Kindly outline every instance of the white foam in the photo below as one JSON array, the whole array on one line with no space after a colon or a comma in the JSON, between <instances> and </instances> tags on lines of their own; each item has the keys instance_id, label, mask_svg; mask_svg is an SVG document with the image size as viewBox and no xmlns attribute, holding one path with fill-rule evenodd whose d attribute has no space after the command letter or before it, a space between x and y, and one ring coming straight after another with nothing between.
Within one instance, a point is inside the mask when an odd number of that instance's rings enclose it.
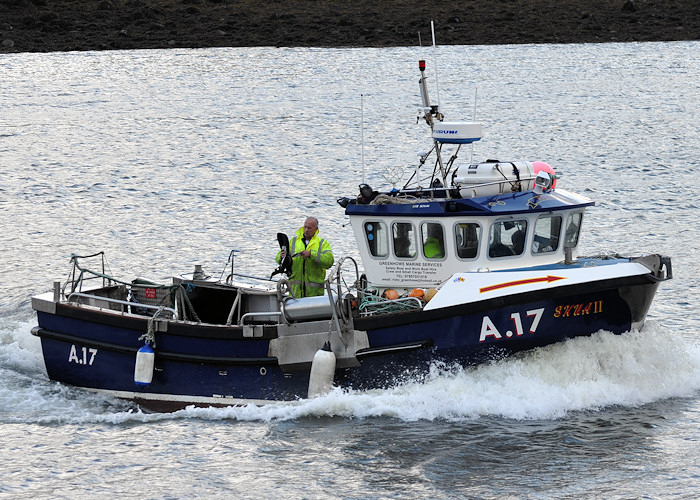
<instances>
[{"instance_id":1,"label":"white foam","mask_svg":"<svg viewBox=\"0 0 700 500\"><path fill-rule=\"evenodd\" d=\"M434 363L430 374L419 381L409 382L392 389L361 392L336 388L330 394L315 399L269 405L222 408L190 408L170 414L150 414L141 412L128 404L45 380L39 373L35 345L3 330L0 359L8 360L16 375L8 378L6 369L0 383L0 394L5 410L19 419L48 423L73 423L100 422L113 424L187 418L210 420L279 421L312 417L333 417L358 418L389 417L406 421L427 420L472 420L487 416L498 416L510 419L559 419L571 412L598 409L613 405L636 406L667 398L692 396L700 390L700 348L690 336L666 330L650 321L642 332L629 332L622 335L600 332L591 337L575 339L525 353L515 357L468 369ZM22 338L25 324L17 328Z\"/></svg>"},{"instance_id":2,"label":"white foam","mask_svg":"<svg viewBox=\"0 0 700 500\"><path fill-rule=\"evenodd\" d=\"M613 405L635 406L666 398L691 396L700 389L700 347L687 339L649 323L643 332L630 332L620 335L604 332L535 350L516 357L469 369L435 364L427 380L405 384L394 389L365 392L335 390L326 396L291 405L218 409L188 409L182 413L203 418L233 418L239 420L263 420L292 419L310 416L375 417L392 417L407 421L445 419L450 420L467 420L489 415L515 419L558 419L573 411L594 410Z\"/></svg>"},{"instance_id":3,"label":"white foam","mask_svg":"<svg viewBox=\"0 0 700 500\"><path fill-rule=\"evenodd\" d=\"M7 320L3 319L2 323L0 323L0 363L3 368L10 369L22 373L33 373L40 372L45 373L45 369L41 352L41 343L39 338L31 335L30 330L37 323Z\"/></svg>"}]
</instances>

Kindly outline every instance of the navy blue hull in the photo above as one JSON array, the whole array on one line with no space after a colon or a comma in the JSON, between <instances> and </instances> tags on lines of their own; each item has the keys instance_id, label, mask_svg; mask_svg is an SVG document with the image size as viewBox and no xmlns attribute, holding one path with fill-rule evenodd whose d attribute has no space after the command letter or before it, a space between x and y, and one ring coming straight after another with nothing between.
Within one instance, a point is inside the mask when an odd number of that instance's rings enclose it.
<instances>
[{"instance_id":1,"label":"navy blue hull","mask_svg":"<svg viewBox=\"0 0 700 500\"><path fill-rule=\"evenodd\" d=\"M486 351L494 347L512 352L557 342L569 337L590 334L602 329L618 333L630 330L632 322L632 314L629 306L615 289L602 292L578 294L564 297L561 301L549 299L525 303L501 304L476 312L462 311L456 308L446 317L430 319L426 322L414 322L409 317L395 325L371 330L370 342L374 347L390 345L394 343L416 341L432 338L436 353L445 354L461 349L467 353L467 358L457 358L463 361L470 361L469 357L474 350L481 348ZM477 357L474 361L482 361Z\"/></svg>"},{"instance_id":2,"label":"navy blue hull","mask_svg":"<svg viewBox=\"0 0 700 500\"><path fill-rule=\"evenodd\" d=\"M49 378L75 386L108 391L137 393L134 398L141 394L143 399L148 399L148 395L159 394L216 398L232 398L244 400L291 400L306 396L309 374L300 372L286 376L278 366L265 364L245 366L222 363L203 363L176 361L157 357L152 382L145 387L134 383L134 371L136 351L118 351L102 348L93 348L91 342L75 343L44 337L41 342Z\"/></svg>"},{"instance_id":3,"label":"navy blue hull","mask_svg":"<svg viewBox=\"0 0 700 500\"><path fill-rule=\"evenodd\" d=\"M347 370L335 381L359 389L388 387L396 382L395 374L410 374L415 377L426 371L434 361L468 366L503 358L516 353L563 341L570 338L590 335L600 330L604 330L619 334L631 329L635 311L616 289L562 296L561 299L552 299L523 303L501 304L490 309L469 313L456 308L455 315L423 322L415 321L415 313L395 314L395 325L369 330L371 348L362 353L362 370ZM638 287L636 295L644 306L654 295L656 284ZM397 352L407 344L424 346L410 351Z\"/></svg>"},{"instance_id":4,"label":"navy blue hull","mask_svg":"<svg viewBox=\"0 0 700 500\"><path fill-rule=\"evenodd\" d=\"M155 395L167 395L178 402L173 407L185 406L189 398L222 398L222 405L233 400L250 401L293 400L306 397L310 364L283 371L276 358L268 356L269 341L277 335L270 329L260 338L243 337L240 328L169 323L166 331L156 332L156 357L152 383L144 387L134 383L134 370L136 354L148 325L148 319L110 315L79 307L59 306L56 314L38 312L39 329L48 375L52 379L80 387L108 391L133 399L147 401ZM369 347L356 352L361 366L336 370L335 384L360 390L391 387L407 377L415 379L425 373L434 361L472 365L578 336L590 335L601 329L618 333L626 331L645 314L658 284L649 282L615 288L601 288L586 292L583 287L561 290L557 297L544 298L541 294L520 295L432 311L417 311L356 319L355 328L367 331Z\"/></svg>"},{"instance_id":5,"label":"navy blue hull","mask_svg":"<svg viewBox=\"0 0 700 500\"><path fill-rule=\"evenodd\" d=\"M308 373L283 374L275 358L267 357L269 340L227 338L223 335L217 337L160 333L156 335L156 357L153 381L145 387L134 383L134 369L137 349L145 343L140 338L146 331L148 321L134 322L140 329L128 329L90 321L39 312L38 316L45 362L49 378L76 386L109 391L126 391L147 394L166 394L188 396L270 400L290 400L306 396Z\"/></svg>"}]
</instances>

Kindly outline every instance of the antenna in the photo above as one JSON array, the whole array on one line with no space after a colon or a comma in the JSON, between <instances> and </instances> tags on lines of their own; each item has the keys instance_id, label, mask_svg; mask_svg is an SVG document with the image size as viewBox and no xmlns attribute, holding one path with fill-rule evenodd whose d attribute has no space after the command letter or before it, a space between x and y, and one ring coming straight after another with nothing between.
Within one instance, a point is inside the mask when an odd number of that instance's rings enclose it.
<instances>
[{"instance_id":1,"label":"antenna","mask_svg":"<svg viewBox=\"0 0 700 500\"><path fill-rule=\"evenodd\" d=\"M474 107L472 121L476 123L477 96L478 88L479 87L475 87ZM473 164L474 148L474 142L472 142L471 145L471 153L470 164Z\"/></svg>"},{"instance_id":2,"label":"antenna","mask_svg":"<svg viewBox=\"0 0 700 500\"><path fill-rule=\"evenodd\" d=\"M436 85L437 100L438 110L440 105L439 86L438 73L437 67L436 48L435 36L434 23L431 19L431 28L433 48L434 58Z\"/></svg>"},{"instance_id":3,"label":"antenna","mask_svg":"<svg viewBox=\"0 0 700 500\"><path fill-rule=\"evenodd\" d=\"M362 184L365 184L365 172L364 149L364 103L363 94L361 94L361 154L362 180Z\"/></svg>"}]
</instances>

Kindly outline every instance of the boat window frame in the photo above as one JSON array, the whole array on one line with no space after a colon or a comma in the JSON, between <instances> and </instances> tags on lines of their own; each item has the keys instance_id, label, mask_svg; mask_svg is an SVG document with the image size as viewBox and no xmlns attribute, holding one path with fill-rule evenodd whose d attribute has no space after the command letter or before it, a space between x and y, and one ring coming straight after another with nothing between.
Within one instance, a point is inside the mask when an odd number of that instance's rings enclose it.
<instances>
[{"instance_id":1,"label":"boat window frame","mask_svg":"<svg viewBox=\"0 0 700 500\"><path fill-rule=\"evenodd\" d=\"M505 218L501 218L494 220L489 224L488 231L488 236L486 242L486 256L488 260L497 261L508 258L520 258L525 254L526 244L530 230L530 220L527 216L519 217L512 216ZM492 246L491 240L492 232L497 225L504 225L509 222L516 224L520 222L524 222L525 226L521 252L514 254L508 254L492 256L491 248ZM509 244L503 243L502 240L499 244L505 249L512 252L513 243Z\"/></svg>"},{"instance_id":2,"label":"boat window frame","mask_svg":"<svg viewBox=\"0 0 700 500\"><path fill-rule=\"evenodd\" d=\"M556 252L560 249L560 245L562 240L562 230L564 226L564 216L558 212L550 212L540 215L534 220L532 232L532 240L529 246L530 252L533 256L548 255ZM559 218L560 222L559 228L556 235L550 231L549 236L550 242L552 237L556 236L556 246L550 250L543 250L535 249L535 243L539 243L537 240L538 236L537 231L539 222L546 218L552 219L555 218ZM550 226L551 228L551 221Z\"/></svg>"},{"instance_id":3,"label":"boat window frame","mask_svg":"<svg viewBox=\"0 0 700 500\"><path fill-rule=\"evenodd\" d=\"M440 222L434 219L430 219L428 220L423 220L419 222L420 236L420 246L422 258L428 261L443 261L447 259L448 252L447 249L446 235L445 226ZM441 237L442 239L441 245L442 247L442 257L428 257L425 253L425 243L429 238L424 238L423 225L433 224L439 227L442 233Z\"/></svg>"},{"instance_id":4,"label":"boat window frame","mask_svg":"<svg viewBox=\"0 0 700 500\"><path fill-rule=\"evenodd\" d=\"M386 221L375 219L367 219L362 221L363 238L370 257L377 260L384 260L388 258L391 252L389 240L389 234ZM372 251L372 246L369 241L368 237L367 226L369 224L374 224L379 226L383 226L386 234L386 242L385 253L384 255L376 254ZM375 230L374 232L374 237L377 238L377 243L381 242Z\"/></svg>"},{"instance_id":5,"label":"boat window frame","mask_svg":"<svg viewBox=\"0 0 700 500\"><path fill-rule=\"evenodd\" d=\"M391 241L391 254L394 258L406 261L412 261L418 259L418 250L417 231L414 222L410 220L392 220L389 225L390 231L389 233ZM409 225L411 229L411 233L413 234L412 242L410 242L408 249L410 250L411 243L413 244L414 252L412 256L400 256L396 250L396 242L397 238L394 234L394 227L398 224L402 224Z\"/></svg>"},{"instance_id":6,"label":"boat window frame","mask_svg":"<svg viewBox=\"0 0 700 500\"><path fill-rule=\"evenodd\" d=\"M573 249L577 247L580 241L581 229L583 225L585 210L573 210L567 214L566 220L566 224L562 228L562 236L561 238L564 242L564 248L569 247ZM568 229L571 218L577 215L581 216L580 218L575 236L575 244L569 246L568 237Z\"/></svg>"},{"instance_id":7,"label":"boat window frame","mask_svg":"<svg viewBox=\"0 0 700 500\"><path fill-rule=\"evenodd\" d=\"M457 221L453 224L452 233L454 240L455 257L462 261L474 261L479 259L481 252L481 248L483 240L484 229L483 224L477 221ZM460 256L459 247L457 237L457 232L458 226L465 224L475 225L477 229L477 238L476 253L474 257L464 257Z\"/></svg>"}]
</instances>

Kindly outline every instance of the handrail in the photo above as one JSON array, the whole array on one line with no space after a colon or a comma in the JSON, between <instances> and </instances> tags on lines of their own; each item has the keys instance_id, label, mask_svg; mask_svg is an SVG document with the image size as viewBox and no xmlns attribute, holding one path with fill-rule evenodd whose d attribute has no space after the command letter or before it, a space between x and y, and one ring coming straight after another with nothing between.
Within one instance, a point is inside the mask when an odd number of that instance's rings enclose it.
<instances>
[{"instance_id":1,"label":"handrail","mask_svg":"<svg viewBox=\"0 0 700 500\"><path fill-rule=\"evenodd\" d=\"M341 267L345 260L350 260L354 265L356 273L356 278L359 278L359 268L355 259L350 256L345 256L338 260L338 261L328 274L327 281L331 282L335 280L340 277Z\"/></svg>"},{"instance_id":2,"label":"handrail","mask_svg":"<svg viewBox=\"0 0 700 500\"><path fill-rule=\"evenodd\" d=\"M503 184L511 184L520 182L536 180L536 176L526 175L516 179L499 179L491 181L481 182L477 184L466 183L467 178L464 178L465 182L455 182L453 179L453 187L467 187L472 188ZM424 193L428 193L440 191L445 191L452 188L445 186L440 187L429 187L421 188L420 191ZM420 190L417 188L404 188L398 192L399 197L403 193L410 193L418 191Z\"/></svg>"},{"instance_id":3,"label":"handrail","mask_svg":"<svg viewBox=\"0 0 700 500\"><path fill-rule=\"evenodd\" d=\"M80 284L89 279L101 278L111 283L115 283L138 288L155 288L159 289L172 288L174 285L167 285L151 283L147 284L142 284L124 281L105 274L104 252L99 252L95 254L87 256L79 256L75 254L72 254L71 261L74 267L73 273L73 278L70 279L73 285L73 291ZM87 268L81 267L78 262L78 259L83 258L87 258L99 256L102 255L102 268L103 268L102 272L95 271ZM75 269L80 271L79 276L75 278ZM85 272L93 276L91 277L84 277Z\"/></svg>"},{"instance_id":4,"label":"handrail","mask_svg":"<svg viewBox=\"0 0 700 500\"><path fill-rule=\"evenodd\" d=\"M243 327L245 323L245 319L252 317L263 316L282 316L282 312L278 311L271 311L267 312L253 312L245 313L240 319L238 325Z\"/></svg>"},{"instance_id":5,"label":"handrail","mask_svg":"<svg viewBox=\"0 0 700 500\"><path fill-rule=\"evenodd\" d=\"M75 253L71 254L71 261L73 265L73 269L69 275L69 281L67 281L65 286L71 285L71 292L75 292L77 289L82 290L83 283L88 280L102 278L102 286L106 286L105 280L111 283L111 278L105 274L105 255L103 251L101 251L91 255L80 256ZM89 259L90 258L101 256L101 261L102 273L97 272L81 267L78 262L78 259ZM84 273L88 272L91 276L86 277ZM80 271L76 278L76 271Z\"/></svg>"},{"instance_id":6,"label":"handrail","mask_svg":"<svg viewBox=\"0 0 700 500\"><path fill-rule=\"evenodd\" d=\"M343 303L342 278L341 279L342 266L345 261L349 260L353 263L356 275L354 284L357 288L359 281L359 267L355 259L349 256L345 256L340 259L330 273L324 283L328 296L332 313L332 319L341 339L344 343L343 333L348 331L348 325L350 318L349 314L344 314ZM337 297L334 297L331 284L334 280L337 285Z\"/></svg>"},{"instance_id":7,"label":"handrail","mask_svg":"<svg viewBox=\"0 0 700 500\"><path fill-rule=\"evenodd\" d=\"M492 181L477 183L479 184L467 184L465 178L465 183L457 182L453 183L458 187L463 188L475 188L494 185L503 184L511 184L519 182L534 180L536 179L536 176L524 176L518 180L504 179L500 179ZM443 190L446 188L442 188Z\"/></svg>"},{"instance_id":8,"label":"handrail","mask_svg":"<svg viewBox=\"0 0 700 500\"><path fill-rule=\"evenodd\" d=\"M341 327L338 315L338 310L339 304L342 299L340 295L338 297L338 301L334 301L329 279L325 281L325 286L328 296L332 313L332 318L334 322L338 332L340 338L345 344L345 340L343 338L343 330ZM340 276L338 273L338 278Z\"/></svg>"},{"instance_id":9,"label":"handrail","mask_svg":"<svg viewBox=\"0 0 700 500\"><path fill-rule=\"evenodd\" d=\"M174 308L132 302L106 297L86 293L78 292L72 292L67 299L69 303L74 297L105 301L109 303L112 303L134 307L157 310L162 310L171 313L174 319L178 318L177 312Z\"/></svg>"},{"instance_id":10,"label":"handrail","mask_svg":"<svg viewBox=\"0 0 700 500\"><path fill-rule=\"evenodd\" d=\"M276 281L274 280L273 280L268 277L263 277L257 276L241 273L235 273L231 272L226 278L225 284L229 284L229 280L230 281L232 282L232 278L233 276L246 278L253 279L261 281Z\"/></svg>"},{"instance_id":11,"label":"handrail","mask_svg":"<svg viewBox=\"0 0 700 500\"><path fill-rule=\"evenodd\" d=\"M229 326L232 324L233 316L237 308L240 301L241 293L240 289L239 289L234 300L231 308L227 317L226 325Z\"/></svg>"}]
</instances>

